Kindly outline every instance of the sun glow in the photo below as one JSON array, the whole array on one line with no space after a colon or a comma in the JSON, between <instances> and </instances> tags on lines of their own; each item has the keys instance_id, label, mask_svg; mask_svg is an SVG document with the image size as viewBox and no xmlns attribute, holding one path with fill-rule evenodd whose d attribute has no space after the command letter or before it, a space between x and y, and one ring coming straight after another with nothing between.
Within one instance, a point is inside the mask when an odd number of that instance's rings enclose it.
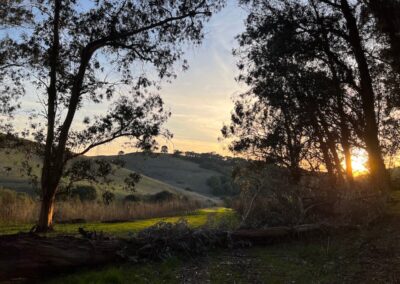
<instances>
[{"instance_id":1,"label":"sun glow","mask_svg":"<svg viewBox=\"0 0 400 284\"><path fill-rule=\"evenodd\" d=\"M359 175L366 174L368 171L367 165L368 159L367 153L365 151L361 150L354 150L352 154L352 158L351 159L353 171L353 175L357 176Z\"/></svg>"}]
</instances>

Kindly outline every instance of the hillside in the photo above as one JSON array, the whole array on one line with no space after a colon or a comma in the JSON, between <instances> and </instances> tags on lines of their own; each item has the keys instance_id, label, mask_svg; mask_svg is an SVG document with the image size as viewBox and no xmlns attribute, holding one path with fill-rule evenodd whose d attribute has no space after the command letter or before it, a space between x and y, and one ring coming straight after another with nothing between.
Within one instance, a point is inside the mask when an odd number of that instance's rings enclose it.
<instances>
[{"instance_id":1,"label":"hillside","mask_svg":"<svg viewBox=\"0 0 400 284\"><path fill-rule=\"evenodd\" d=\"M29 179L22 169L22 163L26 161L25 153L20 149L0 149L0 187L6 188L30 194L34 194L34 187L30 184ZM190 198L205 201L209 199L209 198L199 194L185 190L176 186L165 183L154 178L143 175L136 187L136 193L138 194L145 195L154 194L158 192L165 191L184 195ZM115 193L117 198L122 198L130 193L123 189L124 184L123 181L132 171L125 168L115 168L114 174L110 177L112 181L109 186L109 188L104 188L104 185L94 184L95 188L99 191L110 189ZM40 177L41 160L37 156L33 156L29 158L29 165L32 169L32 173ZM87 184L84 182L80 182L80 184Z\"/></svg>"},{"instance_id":2,"label":"hillside","mask_svg":"<svg viewBox=\"0 0 400 284\"><path fill-rule=\"evenodd\" d=\"M195 159L190 160L186 158L168 154L155 154L131 153L118 156L111 156L101 157L111 159L119 158L125 162L125 167L128 169L158 180L176 187L192 191L205 195L212 196L212 190L207 183L210 178L225 175L220 171L207 167L203 166Z\"/></svg>"}]
</instances>

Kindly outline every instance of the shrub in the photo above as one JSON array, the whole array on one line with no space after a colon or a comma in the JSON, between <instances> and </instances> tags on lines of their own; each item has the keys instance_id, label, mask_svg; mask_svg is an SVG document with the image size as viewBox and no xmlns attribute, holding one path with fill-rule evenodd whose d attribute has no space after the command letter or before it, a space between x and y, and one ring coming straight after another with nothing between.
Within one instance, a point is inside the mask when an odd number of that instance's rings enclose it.
<instances>
[{"instance_id":1,"label":"shrub","mask_svg":"<svg viewBox=\"0 0 400 284\"><path fill-rule=\"evenodd\" d=\"M80 185L78 186L77 186L72 189L70 194L71 198L78 198L82 201L93 201L97 199L97 193L96 189L92 186L88 185Z\"/></svg>"},{"instance_id":2,"label":"shrub","mask_svg":"<svg viewBox=\"0 0 400 284\"><path fill-rule=\"evenodd\" d=\"M115 194L109 191L105 191L102 195L103 203L106 205L108 205L112 203L115 199Z\"/></svg>"},{"instance_id":3,"label":"shrub","mask_svg":"<svg viewBox=\"0 0 400 284\"><path fill-rule=\"evenodd\" d=\"M125 196L124 201L127 202L140 202L141 200L141 198L137 195L132 194Z\"/></svg>"},{"instance_id":4,"label":"shrub","mask_svg":"<svg viewBox=\"0 0 400 284\"><path fill-rule=\"evenodd\" d=\"M295 185L290 182L285 170L273 166L267 167L252 166L241 169L236 176L236 182L240 185L241 191L240 197L233 201L233 208L238 211L242 218L242 226L259 228L263 227L300 224L313 219L308 213L303 202L303 198L309 195L308 189L300 185Z\"/></svg>"},{"instance_id":5,"label":"shrub","mask_svg":"<svg viewBox=\"0 0 400 284\"><path fill-rule=\"evenodd\" d=\"M234 196L239 194L239 189L233 182L232 178L225 176L212 176L207 180L207 184L211 189L211 193L216 196Z\"/></svg>"},{"instance_id":6,"label":"shrub","mask_svg":"<svg viewBox=\"0 0 400 284\"><path fill-rule=\"evenodd\" d=\"M177 197L176 195L168 191L164 191L166 190L159 192L153 195L150 195L148 199L151 202L161 202L170 201L176 199Z\"/></svg>"}]
</instances>

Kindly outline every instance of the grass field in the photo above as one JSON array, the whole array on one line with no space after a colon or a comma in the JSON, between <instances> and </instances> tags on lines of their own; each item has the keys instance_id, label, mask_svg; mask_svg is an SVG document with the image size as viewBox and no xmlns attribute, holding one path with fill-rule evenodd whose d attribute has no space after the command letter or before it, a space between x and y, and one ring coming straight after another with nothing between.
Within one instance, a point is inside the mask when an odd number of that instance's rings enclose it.
<instances>
[{"instance_id":1,"label":"grass field","mask_svg":"<svg viewBox=\"0 0 400 284\"><path fill-rule=\"evenodd\" d=\"M214 218L235 218L232 210L225 208L211 208L209 209L203 209L197 210L186 215L172 217L147 219L130 222L106 223L89 223L67 224L56 224L54 233L51 234L77 234L80 227L90 231L102 232L119 236L127 236L131 233L137 232L155 224L159 222L176 222L181 219L185 219L191 227L198 227L206 224ZM0 235L13 234L20 232L28 232L32 228L34 224L20 224L16 225L0 225Z\"/></svg>"}]
</instances>

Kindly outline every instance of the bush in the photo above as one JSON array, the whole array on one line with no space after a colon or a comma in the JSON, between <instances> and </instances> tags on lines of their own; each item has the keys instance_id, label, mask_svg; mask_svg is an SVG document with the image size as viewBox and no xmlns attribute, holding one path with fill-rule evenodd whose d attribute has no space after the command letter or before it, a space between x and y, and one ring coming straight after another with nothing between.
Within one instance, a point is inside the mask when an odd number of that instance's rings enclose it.
<instances>
[{"instance_id":1,"label":"bush","mask_svg":"<svg viewBox=\"0 0 400 284\"><path fill-rule=\"evenodd\" d=\"M97 193L96 189L92 186L88 185L80 185L73 188L70 193L70 197L73 198L78 198L82 201L93 201L97 199Z\"/></svg>"},{"instance_id":2,"label":"bush","mask_svg":"<svg viewBox=\"0 0 400 284\"><path fill-rule=\"evenodd\" d=\"M176 199L177 197L176 195L168 191L164 191L166 190L159 192L153 195L150 195L148 199L151 202L161 202L170 201Z\"/></svg>"},{"instance_id":3,"label":"bush","mask_svg":"<svg viewBox=\"0 0 400 284\"><path fill-rule=\"evenodd\" d=\"M127 202L140 202L141 200L141 198L137 195L132 194L125 196L124 201Z\"/></svg>"},{"instance_id":4,"label":"bush","mask_svg":"<svg viewBox=\"0 0 400 284\"><path fill-rule=\"evenodd\" d=\"M115 199L115 194L109 191L105 191L102 195L103 203L106 205L108 205L112 203Z\"/></svg>"},{"instance_id":5,"label":"bush","mask_svg":"<svg viewBox=\"0 0 400 284\"><path fill-rule=\"evenodd\" d=\"M295 225L309 222L312 217L306 209L303 201L305 197L309 196L309 189L300 185L295 185L290 182L285 170L272 166L270 167L252 167L240 169L236 177L237 181L241 189L241 195L233 203L233 208L237 210L242 217L242 226L246 227L257 228L285 225Z\"/></svg>"},{"instance_id":6,"label":"bush","mask_svg":"<svg viewBox=\"0 0 400 284\"><path fill-rule=\"evenodd\" d=\"M239 194L239 189L233 182L232 178L230 178L226 176L212 176L207 180L207 184L211 189L211 193L216 196L234 196Z\"/></svg>"}]
</instances>

